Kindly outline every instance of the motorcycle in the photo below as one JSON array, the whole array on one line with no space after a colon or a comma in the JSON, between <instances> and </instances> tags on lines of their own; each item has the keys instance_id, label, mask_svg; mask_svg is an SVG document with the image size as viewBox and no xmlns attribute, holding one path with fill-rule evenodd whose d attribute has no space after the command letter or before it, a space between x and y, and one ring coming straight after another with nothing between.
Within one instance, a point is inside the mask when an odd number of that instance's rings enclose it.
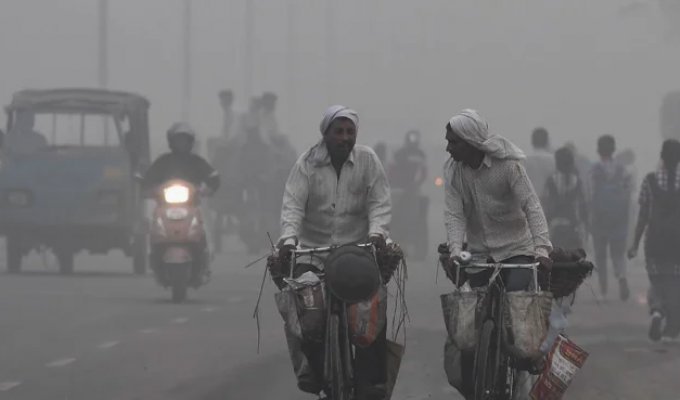
<instances>
[{"instance_id":1,"label":"motorcycle","mask_svg":"<svg viewBox=\"0 0 680 400\"><path fill-rule=\"evenodd\" d=\"M180 303L186 300L188 288L197 288L207 283L209 276L209 259L205 228L202 213L199 207L200 203L200 191L191 183L181 180L171 180L160 186L156 192L156 206L153 212L150 233L151 252L150 259L150 264L160 285L171 289L173 302Z\"/></svg>"},{"instance_id":2,"label":"motorcycle","mask_svg":"<svg viewBox=\"0 0 680 400\"><path fill-rule=\"evenodd\" d=\"M413 249L413 259L421 261L427 257L428 239L428 222L429 198L422 194L417 189L413 190L395 189L392 190L393 206L393 215L392 230L394 238L402 244L408 250Z\"/></svg>"}]
</instances>

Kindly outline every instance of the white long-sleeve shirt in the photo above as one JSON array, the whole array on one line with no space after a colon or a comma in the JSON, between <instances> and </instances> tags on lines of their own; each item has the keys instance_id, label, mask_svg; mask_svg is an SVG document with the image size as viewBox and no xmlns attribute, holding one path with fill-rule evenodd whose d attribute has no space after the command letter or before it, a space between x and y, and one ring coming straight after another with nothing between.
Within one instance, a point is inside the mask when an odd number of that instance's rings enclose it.
<instances>
[{"instance_id":1,"label":"white long-sleeve shirt","mask_svg":"<svg viewBox=\"0 0 680 400\"><path fill-rule=\"evenodd\" d=\"M486 254L498 262L516 256L547 256L552 249L547 222L538 198L521 162L514 160L502 160L486 157L483 163L477 170L451 159L447 162L444 169L445 183L445 222L451 255L459 255L466 237L470 252Z\"/></svg>"},{"instance_id":2,"label":"white long-sleeve shirt","mask_svg":"<svg viewBox=\"0 0 680 400\"><path fill-rule=\"evenodd\" d=\"M371 148L361 145L356 145L341 170L339 178L333 166L325 143L320 142L302 155L298 160L290 173L284 193L281 218L282 232L280 244L292 238L296 238L301 246L312 247L348 244L366 240L370 235L379 234L387 239L391 213L390 187L383 168L377 156Z\"/></svg>"}]
</instances>

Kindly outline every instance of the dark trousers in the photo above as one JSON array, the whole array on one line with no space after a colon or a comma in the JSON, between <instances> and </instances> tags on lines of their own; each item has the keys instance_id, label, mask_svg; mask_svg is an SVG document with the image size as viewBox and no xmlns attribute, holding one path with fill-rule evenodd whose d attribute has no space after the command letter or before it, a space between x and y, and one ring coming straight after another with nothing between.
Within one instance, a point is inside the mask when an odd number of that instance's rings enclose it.
<instances>
[{"instance_id":1,"label":"dark trousers","mask_svg":"<svg viewBox=\"0 0 680 400\"><path fill-rule=\"evenodd\" d=\"M386 328L384 328L373 343L369 346L364 348L360 347L355 347L355 358L354 369L355 383L360 399L363 392L376 385L384 385L387 380L387 351ZM313 375L313 380L320 384L324 381L324 344L307 342L302 344L302 350L309 362Z\"/></svg>"},{"instance_id":2,"label":"dark trousers","mask_svg":"<svg viewBox=\"0 0 680 400\"><path fill-rule=\"evenodd\" d=\"M607 262L609 257L616 278L621 279L626 278L626 262L625 257L627 242L627 228L622 228L621 232L606 233L604 232L593 232L593 244L595 255L596 266L601 293L606 294L608 290L608 269Z\"/></svg>"},{"instance_id":3,"label":"dark trousers","mask_svg":"<svg viewBox=\"0 0 680 400\"><path fill-rule=\"evenodd\" d=\"M377 385L384 385L387 380L387 353L386 326L381 332L373 343L369 346L364 348L356 347L355 352L355 380L357 389L360 393L366 388Z\"/></svg>"},{"instance_id":4,"label":"dark trousers","mask_svg":"<svg viewBox=\"0 0 680 400\"><path fill-rule=\"evenodd\" d=\"M663 336L672 337L677 337L680 333L680 276L674 275L649 275L650 285L650 289L648 293L648 301L651 312L659 312L665 318L665 326L663 332Z\"/></svg>"}]
</instances>

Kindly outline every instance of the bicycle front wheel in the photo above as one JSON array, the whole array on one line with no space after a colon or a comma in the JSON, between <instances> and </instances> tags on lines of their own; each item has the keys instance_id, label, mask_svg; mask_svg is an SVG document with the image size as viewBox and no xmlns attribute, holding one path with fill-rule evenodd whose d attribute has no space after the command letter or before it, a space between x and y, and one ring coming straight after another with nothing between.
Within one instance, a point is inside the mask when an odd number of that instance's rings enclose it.
<instances>
[{"instance_id":1,"label":"bicycle front wheel","mask_svg":"<svg viewBox=\"0 0 680 400\"><path fill-rule=\"evenodd\" d=\"M499 390L499 382L506 379L499 379L502 372L501 357L500 336L493 321L487 320L482 326L480 333L475 356L474 369L474 400L496 400L503 399L505 395L505 390Z\"/></svg>"},{"instance_id":2,"label":"bicycle front wheel","mask_svg":"<svg viewBox=\"0 0 680 400\"><path fill-rule=\"evenodd\" d=\"M326 355L330 364L330 392L332 400L349 400L351 397L351 388L347 386L346 377L346 372L344 366L342 352L342 347L340 333L340 317L336 314L332 314L329 320L329 333L328 338L329 342L327 348L330 351Z\"/></svg>"}]
</instances>

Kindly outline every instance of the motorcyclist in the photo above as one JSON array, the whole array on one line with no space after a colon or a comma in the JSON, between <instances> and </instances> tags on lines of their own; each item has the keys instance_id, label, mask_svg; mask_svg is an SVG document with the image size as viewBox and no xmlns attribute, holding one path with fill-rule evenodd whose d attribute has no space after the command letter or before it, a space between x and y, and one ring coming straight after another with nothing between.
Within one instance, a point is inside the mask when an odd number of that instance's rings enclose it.
<instances>
[{"instance_id":1,"label":"motorcyclist","mask_svg":"<svg viewBox=\"0 0 680 400\"><path fill-rule=\"evenodd\" d=\"M420 146L420 132L416 130L409 130L405 136L404 145L395 152L390 168L390 183L393 190L394 217L392 226L395 239L403 244L413 248L411 253L415 259L424 260L427 255L428 231L427 221L428 219L429 199L421 193L421 187L427 177L427 163L425 153Z\"/></svg>"},{"instance_id":2,"label":"motorcyclist","mask_svg":"<svg viewBox=\"0 0 680 400\"><path fill-rule=\"evenodd\" d=\"M151 189L171 179L179 179L187 181L193 184L205 194L212 194L219 188L220 182L219 173L202 157L192 152L195 141L195 132L189 124L183 122L179 122L172 125L167 132L168 145L171 151L160 156L151 165L145 175L143 185L147 189Z\"/></svg>"},{"instance_id":3,"label":"motorcyclist","mask_svg":"<svg viewBox=\"0 0 680 400\"><path fill-rule=\"evenodd\" d=\"M416 130L409 130L405 136L404 145L395 152L390 177L391 187L408 190L418 190L427 178L427 162L425 152L421 149L420 144L421 133Z\"/></svg>"},{"instance_id":4,"label":"motorcyclist","mask_svg":"<svg viewBox=\"0 0 680 400\"><path fill-rule=\"evenodd\" d=\"M219 174L207 161L200 156L192 152L195 141L195 132L189 124L183 122L179 122L172 125L167 132L167 140L171 152L162 155L154 161L147 171L142 184L144 189L151 190L170 180L177 179L189 182L196 186L201 194L210 195L216 192L220 184ZM205 242L204 251L197 251L195 255L197 259L202 260L198 264L208 269L208 259L207 244ZM157 255L152 248L151 259L151 265L154 269L158 264ZM194 274L194 279L200 279L202 269L195 269Z\"/></svg>"}]
</instances>

